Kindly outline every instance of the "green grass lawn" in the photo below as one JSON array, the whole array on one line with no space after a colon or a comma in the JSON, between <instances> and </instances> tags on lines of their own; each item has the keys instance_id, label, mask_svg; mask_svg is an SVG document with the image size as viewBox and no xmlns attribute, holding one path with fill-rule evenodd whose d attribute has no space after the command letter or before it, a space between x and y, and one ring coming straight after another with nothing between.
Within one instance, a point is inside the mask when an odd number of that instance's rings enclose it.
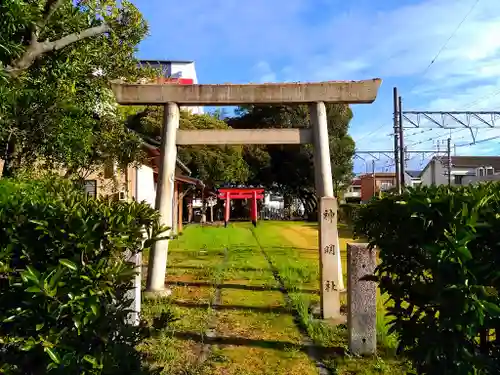
<instances>
[{"instance_id":1,"label":"green grass lawn","mask_svg":"<svg viewBox=\"0 0 500 375\"><path fill-rule=\"evenodd\" d=\"M310 308L319 302L318 240L316 227L306 223L286 222L260 222L255 230L250 223L230 224L228 228L205 226L188 226L184 234L170 244L167 281L171 286L173 293L169 299L144 301L143 312L145 318L151 321L162 312L173 314L177 319L166 328L160 329L155 336L140 346L152 364L163 368L163 374L317 374L316 362L311 357L304 340L304 334L314 341L317 352L332 374L405 374L407 370L405 363L394 356L395 339L386 334L381 300L379 314L379 357L355 358L335 353L344 352L347 344L347 331L345 326L334 327L312 317ZM346 243L353 240L347 227L340 227L343 268L345 274ZM285 297L272 270L277 273L287 290L289 301ZM217 294L221 305L213 307ZM216 293L216 284L220 292ZM206 335L208 329L212 334Z\"/></svg>"}]
</instances>

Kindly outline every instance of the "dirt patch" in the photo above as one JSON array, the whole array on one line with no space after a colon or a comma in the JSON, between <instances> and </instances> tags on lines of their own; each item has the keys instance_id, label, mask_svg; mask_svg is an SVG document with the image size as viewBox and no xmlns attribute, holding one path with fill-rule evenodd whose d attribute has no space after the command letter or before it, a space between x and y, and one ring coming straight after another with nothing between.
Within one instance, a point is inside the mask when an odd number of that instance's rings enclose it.
<instances>
[{"instance_id":1,"label":"dirt patch","mask_svg":"<svg viewBox=\"0 0 500 375\"><path fill-rule=\"evenodd\" d=\"M317 235L312 228L302 227L298 228L288 227L283 227L280 232L280 235L293 245L295 247L301 249L308 249L315 250L315 246L317 241Z\"/></svg>"},{"instance_id":2,"label":"dirt patch","mask_svg":"<svg viewBox=\"0 0 500 375\"><path fill-rule=\"evenodd\" d=\"M190 282L194 281L192 274L187 274L175 275L169 274L171 275L167 275L167 281L168 283L183 282Z\"/></svg>"}]
</instances>

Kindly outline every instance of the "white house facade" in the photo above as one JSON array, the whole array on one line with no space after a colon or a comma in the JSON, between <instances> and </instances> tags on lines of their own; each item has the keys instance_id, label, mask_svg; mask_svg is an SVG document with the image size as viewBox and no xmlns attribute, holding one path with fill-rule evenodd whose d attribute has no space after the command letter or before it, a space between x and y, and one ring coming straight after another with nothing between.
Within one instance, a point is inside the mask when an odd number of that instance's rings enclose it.
<instances>
[{"instance_id":1,"label":"white house facade","mask_svg":"<svg viewBox=\"0 0 500 375\"><path fill-rule=\"evenodd\" d=\"M160 70L161 77L169 80L171 85L177 80L181 84L198 84L197 73L194 61L168 60L140 60L140 66L146 66ZM195 106L190 107L181 107L181 109L189 111L194 114L203 114L204 112L203 107ZM165 84L169 84L169 82L165 80Z\"/></svg>"},{"instance_id":2,"label":"white house facade","mask_svg":"<svg viewBox=\"0 0 500 375\"><path fill-rule=\"evenodd\" d=\"M453 156L451 159L451 167L448 168L448 157L433 157L422 172L420 177L422 185L430 186L431 185L448 185L448 169L450 169L451 177L451 185L455 186L459 186L482 181L493 181L500 180L500 156Z\"/></svg>"}]
</instances>

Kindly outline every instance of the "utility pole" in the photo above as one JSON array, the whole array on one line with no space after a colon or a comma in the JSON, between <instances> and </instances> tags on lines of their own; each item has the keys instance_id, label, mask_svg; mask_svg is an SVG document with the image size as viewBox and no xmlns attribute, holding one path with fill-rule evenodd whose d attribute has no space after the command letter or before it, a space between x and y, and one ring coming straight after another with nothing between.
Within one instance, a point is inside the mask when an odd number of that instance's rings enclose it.
<instances>
[{"instance_id":1,"label":"utility pole","mask_svg":"<svg viewBox=\"0 0 500 375\"><path fill-rule=\"evenodd\" d=\"M399 143L400 161L400 182L401 190L404 190L405 186L405 150L404 143L403 128L402 105L402 99L400 95L398 98L398 113Z\"/></svg>"},{"instance_id":2,"label":"utility pole","mask_svg":"<svg viewBox=\"0 0 500 375\"><path fill-rule=\"evenodd\" d=\"M394 116L394 156L396 173L396 187L399 195L401 192L401 186L400 181L401 176L400 173L399 150L399 132L398 125L399 121L398 112L398 92L396 86L393 89L393 94Z\"/></svg>"},{"instance_id":3,"label":"utility pole","mask_svg":"<svg viewBox=\"0 0 500 375\"><path fill-rule=\"evenodd\" d=\"M448 138L447 141L447 154L448 156L447 160L448 178L448 186L451 186L451 169L452 165L451 152L451 138Z\"/></svg>"}]
</instances>

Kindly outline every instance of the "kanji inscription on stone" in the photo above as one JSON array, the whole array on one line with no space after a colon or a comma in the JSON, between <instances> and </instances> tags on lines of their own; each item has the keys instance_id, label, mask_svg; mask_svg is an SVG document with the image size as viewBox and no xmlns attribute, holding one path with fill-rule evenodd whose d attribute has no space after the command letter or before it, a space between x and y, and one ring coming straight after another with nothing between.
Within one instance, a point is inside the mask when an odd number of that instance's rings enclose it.
<instances>
[{"instance_id":1,"label":"kanji inscription on stone","mask_svg":"<svg viewBox=\"0 0 500 375\"><path fill-rule=\"evenodd\" d=\"M325 283L324 288L325 292L338 291L338 287L337 289L335 282L331 280L326 280Z\"/></svg>"},{"instance_id":2,"label":"kanji inscription on stone","mask_svg":"<svg viewBox=\"0 0 500 375\"><path fill-rule=\"evenodd\" d=\"M330 209L327 209L323 210L323 219L329 221L331 224L336 217L336 214L334 210L329 208Z\"/></svg>"},{"instance_id":3,"label":"kanji inscription on stone","mask_svg":"<svg viewBox=\"0 0 500 375\"><path fill-rule=\"evenodd\" d=\"M336 199L332 197L322 197L320 203L320 210L321 214L319 218L320 235L319 236L321 286L321 308L323 319L339 318L340 314L340 291L338 287L339 283L339 266L340 258L335 244L338 244L337 223L337 206Z\"/></svg>"},{"instance_id":4,"label":"kanji inscription on stone","mask_svg":"<svg viewBox=\"0 0 500 375\"><path fill-rule=\"evenodd\" d=\"M325 245L324 252L326 254L336 255L335 254L335 245L331 244L326 246Z\"/></svg>"}]
</instances>

